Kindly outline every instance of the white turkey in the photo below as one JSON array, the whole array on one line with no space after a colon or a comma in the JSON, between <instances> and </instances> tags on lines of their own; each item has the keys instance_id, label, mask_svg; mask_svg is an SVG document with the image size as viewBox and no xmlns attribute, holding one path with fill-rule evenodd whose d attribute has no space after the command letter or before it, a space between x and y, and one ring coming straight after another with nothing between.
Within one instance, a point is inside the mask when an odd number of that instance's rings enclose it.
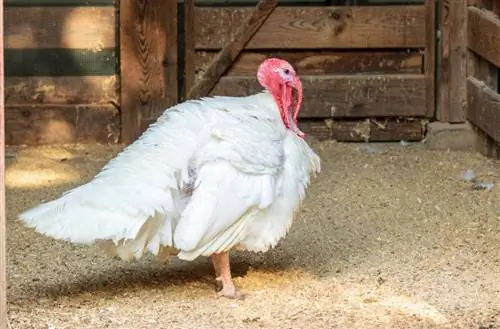
<instances>
[{"instance_id":1,"label":"white turkey","mask_svg":"<svg viewBox=\"0 0 500 329\"><path fill-rule=\"evenodd\" d=\"M57 199L39 205L22 213L19 218L28 226L47 236L75 243L100 245L109 253L125 260L138 259L148 251L166 261L172 254L189 261L201 256L211 256L217 281L222 287L216 295L232 298L243 296L233 283L230 270L229 251L235 248L264 253L286 235L304 197L311 178L320 172L320 159L304 140L304 134L297 128L297 117L302 101L302 85L292 66L282 59L269 58L260 65L257 74L258 81L266 89L258 94L245 97L228 97L218 96L183 102L166 110L135 142L127 147L113 159L89 182L65 193ZM293 88L297 93L297 99L294 103Z\"/></svg>"}]
</instances>

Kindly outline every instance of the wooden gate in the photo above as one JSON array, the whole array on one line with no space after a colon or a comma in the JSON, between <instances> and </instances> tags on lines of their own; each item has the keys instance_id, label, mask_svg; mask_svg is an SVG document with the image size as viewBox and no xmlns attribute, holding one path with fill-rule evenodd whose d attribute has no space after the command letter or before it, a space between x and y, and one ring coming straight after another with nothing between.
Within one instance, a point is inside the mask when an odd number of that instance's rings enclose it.
<instances>
[{"instance_id":1,"label":"wooden gate","mask_svg":"<svg viewBox=\"0 0 500 329\"><path fill-rule=\"evenodd\" d=\"M500 59L500 1L469 1L470 5L467 9L467 44L469 51L467 78L467 118L476 129L478 136L478 148L483 154L500 159Z\"/></svg>"},{"instance_id":2,"label":"wooden gate","mask_svg":"<svg viewBox=\"0 0 500 329\"><path fill-rule=\"evenodd\" d=\"M223 1L224 5L217 4L215 0L196 1L186 0L184 4L184 44L185 74L183 98L211 95L225 95L242 96L257 92L261 89L255 77L257 66L266 56L276 56L289 60L301 76L304 86L304 106L301 112L301 128L321 139L334 139L342 141L420 140L424 133L422 122L434 116L435 2L431 0L417 1L388 5L396 1L351 1L362 5L351 6L331 5L334 1L317 0L309 1L309 5L292 6L293 1L283 1L275 8L275 1L263 1L256 7L257 1Z\"/></svg>"}]
</instances>

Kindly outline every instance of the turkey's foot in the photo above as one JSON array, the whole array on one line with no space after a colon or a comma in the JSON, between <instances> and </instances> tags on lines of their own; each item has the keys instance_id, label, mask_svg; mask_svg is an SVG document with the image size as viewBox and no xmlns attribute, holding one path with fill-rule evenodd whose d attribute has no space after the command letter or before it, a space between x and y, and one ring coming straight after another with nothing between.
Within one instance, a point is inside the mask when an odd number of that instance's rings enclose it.
<instances>
[{"instance_id":1,"label":"turkey's foot","mask_svg":"<svg viewBox=\"0 0 500 329\"><path fill-rule=\"evenodd\" d=\"M217 297L224 297L234 299L244 299L245 294L236 288L233 282L230 269L229 252L223 252L221 253L213 254L211 257L214 266L216 277L216 285Z\"/></svg>"}]
</instances>

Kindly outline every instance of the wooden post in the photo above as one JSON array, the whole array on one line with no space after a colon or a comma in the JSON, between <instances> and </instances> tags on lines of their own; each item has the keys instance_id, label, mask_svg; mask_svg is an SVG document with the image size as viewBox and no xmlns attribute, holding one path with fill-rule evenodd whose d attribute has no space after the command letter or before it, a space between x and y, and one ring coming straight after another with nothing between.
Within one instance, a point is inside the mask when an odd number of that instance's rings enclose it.
<instances>
[{"instance_id":1,"label":"wooden post","mask_svg":"<svg viewBox=\"0 0 500 329\"><path fill-rule=\"evenodd\" d=\"M4 22L3 18L4 12L4 1L0 0L0 49L1 53L0 60L0 328L7 329L8 325L7 310L7 273L6 230L5 194L5 127L4 78Z\"/></svg>"},{"instance_id":2,"label":"wooden post","mask_svg":"<svg viewBox=\"0 0 500 329\"><path fill-rule=\"evenodd\" d=\"M278 4L278 0L260 0L253 11L232 36L230 41L226 44L210 63L202 78L187 94L187 99L199 98L208 95L220 78L227 70L239 55L245 46L266 20Z\"/></svg>"},{"instance_id":3,"label":"wooden post","mask_svg":"<svg viewBox=\"0 0 500 329\"><path fill-rule=\"evenodd\" d=\"M438 69L438 77L437 81L438 85L438 100L436 118L440 121L445 122L449 122L450 111L450 94L449 90L450 86L449 84L450 74L449 43L450 29L450 14L449 10L451 0L441 0L439 3L440 39L440 61Z\"/></svg>"},{"instance_id":4,"label":"wooden post","mask_svg":"<svg viewBox=\"0 0 500 329\"><path fill-rule=\"evenodd\" d=\"M185 99L188 93L194 85L195 77L195 25L195 19L194 15L195 11L195 7L194 0L184 0L184 44L185 48L184 69L185 76L184 93L183 98Z\"/></svg>"},{"instance_id":5,"label":"wooden post","mask_svg":"<svg viewBox=\"0 0 500 329\"><path fill-rule=\"evenodd\" d=\"M121 70L120 74L122 133L122 141L127 144L133 142L146 127L147 123L156 118L168 107L175 104L177 100L177 1L153 0L120 0L120 54Z\"/></svg>"},{"instance_id":6,"label":"wooden post","mask_svg":"<svg viewBox=\"0 0 500 329\"><path fill-rule=\"evenodd\" d=\"M424 69L426 88L426 112L428 117L434 117L435 113L435 59L436 55L435 50L436 50L435 43L436 38L435 19L436 5L435 0L425 0L426 17L425 26L426 41L425 44L425 65Z\"/></svg>"},{"instance_id":7,"label":"wooden post","mask_svg":"<svg viewBox=\"0 0 500 329\"><path fill-rule=\"evenodd\" d=\"M440 79L441 83L439 106L437 117L440 121L455 123L465 122L467 102L466 96L467 60L467 0L444 0L441 7L442 29L442 54Z\"/></svg>"}]
</instances>

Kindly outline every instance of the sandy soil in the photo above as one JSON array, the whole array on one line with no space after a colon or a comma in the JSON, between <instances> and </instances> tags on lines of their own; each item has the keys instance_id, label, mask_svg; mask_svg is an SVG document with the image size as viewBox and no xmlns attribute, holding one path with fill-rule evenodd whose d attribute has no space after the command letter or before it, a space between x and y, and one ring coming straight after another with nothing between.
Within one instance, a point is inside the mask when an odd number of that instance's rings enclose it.
<instances>
[{"instance_id":1,"label":"sandy soil","mask_svg":"<svg viewBox=\"0 0 500 329\"><path fill-rule=\"evenodd\" d=\"M500 187L496 185L489 191L472 189L472 183L461 180L460 176L468 169L474 169L480 179L497 184L500 180L500 165L473 153L432 151L419 146L344 144L326 142L315 146L323 160L323 172L311 189L300 219L277 248L266 254L234 253L232 260L237 283L249 294L245 301L215 300L212 269L206 258L190 263L174 260L169 266L149 259L129 263L108 258L98 248L72 245L41 236L21 226L15 218L19 212L43 200L55 197L68 188L89 179L118 151L119 147L83 146L7 149L7 192L8 202L9 314L12 328L336 328L500 328Z\"/></svg>"}]
</instances>

